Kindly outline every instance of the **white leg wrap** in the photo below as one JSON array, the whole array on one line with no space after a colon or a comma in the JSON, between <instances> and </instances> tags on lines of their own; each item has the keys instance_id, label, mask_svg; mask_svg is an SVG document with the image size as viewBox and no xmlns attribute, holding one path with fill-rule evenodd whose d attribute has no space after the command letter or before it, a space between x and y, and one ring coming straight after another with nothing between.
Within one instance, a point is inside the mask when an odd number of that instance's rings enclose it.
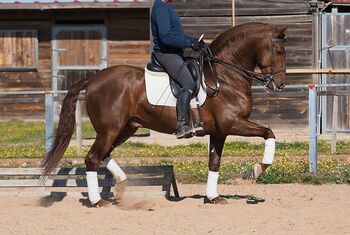
<instances>
[{"instance_id":1,"label":"white leg wrap","mask_svg":"<svg viewBox=\"0 0 350 235\"><path fill-rule=\"evenodd\" d=\"M215 172L209 171L208 174L207 184L207 188L206 193L209 200L211 200L218 196L219 196L217 192L217 184L219 176L219 172Z\"/></svg>"},{"instance_id":2,"label":"white leg wrap","mask_svg":"<svg viewBox=\"0 0 350 235\"><path fill-rule=\"evenodd\" d=\"M269 164L269 165L273 163L274 159L275 151L275 138L270 138L265 141L265 149L263 158L262 163L265 164Z\"/></svg>"},{"instance_id":3,"label":"white leg wrap","mask_svg":"<svg viewBox=\"0 0 350 235\"><path fill-rule=\"evenodd\" d=\"M120 182L126 180L127 178L126 174L124 172L118 165L110 156L103 161L107 168L112 174L117 181L118 182Z\"/></svg>"},{"instance_id":4,"label":"white leg wrap","mask_svg":"<svg viewBox=\"0 0 350 235\"><path fill-rule=\"evenodd\" d=\"M101 199L99 191L98 183L97 172L91 171L87 171L86 174L87 183L88 187L88 196L90 201L93 205L97 203Z\"/></svg>"}]
</instances>

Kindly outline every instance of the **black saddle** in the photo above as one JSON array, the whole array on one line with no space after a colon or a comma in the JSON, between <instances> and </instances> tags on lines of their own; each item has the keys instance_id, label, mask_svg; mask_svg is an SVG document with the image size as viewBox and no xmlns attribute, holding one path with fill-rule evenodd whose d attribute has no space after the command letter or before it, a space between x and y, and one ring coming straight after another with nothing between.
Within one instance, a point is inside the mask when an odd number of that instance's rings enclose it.
<instances>
[{"instance_id":1,"label":"black saddle","mask_svg":"<svg viewBox=\"0 0 350 235\"><path fill-rule=\"evenodd\" d=\"M185 59L185 63L191 74L193 79L195 82L195 88L192 94L192 98L195 98L198 94L200 87L202 83L202 76L200 70L201 72L199 61L194 58L190 57L186 57ZM153 54L152 53L151 59L151 63L147 63L147 69L154 72L166 72L165 70ZM182 88L181 87L173 78L169 76L170 82L171 90L174 96L174 97L178 98L179 93Z\"/></svg>"}]
</instances>

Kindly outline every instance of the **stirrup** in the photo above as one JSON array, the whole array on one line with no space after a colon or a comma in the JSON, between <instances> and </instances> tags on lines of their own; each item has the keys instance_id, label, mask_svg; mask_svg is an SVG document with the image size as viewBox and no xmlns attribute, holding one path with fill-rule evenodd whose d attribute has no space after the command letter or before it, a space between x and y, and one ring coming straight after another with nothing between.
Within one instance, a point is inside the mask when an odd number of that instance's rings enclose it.
<instances>
[{"instance_id":1,"label":"stirrup","mask_svg":"<svg viewBox=\"0 0 350 235\"><path fill-rule=\"evenodd\" d=\"M194 136L195 134L194 129L191 129L188 125L187 128L183 128L179 133L176 133L176 135L177 139L190 138Z\"/></svg>"},{"instance_id":2,"label":"stirrup","mask_svg":"<svg viewBox=\"0 0 350 235\"><path fill-rule=\"evenodd\" d=\"M193 126L193 130L195 134L195 136L205 136L205 132L204 128L202 124L196 124L194 125Z\"/></svg>"}]
</instances>

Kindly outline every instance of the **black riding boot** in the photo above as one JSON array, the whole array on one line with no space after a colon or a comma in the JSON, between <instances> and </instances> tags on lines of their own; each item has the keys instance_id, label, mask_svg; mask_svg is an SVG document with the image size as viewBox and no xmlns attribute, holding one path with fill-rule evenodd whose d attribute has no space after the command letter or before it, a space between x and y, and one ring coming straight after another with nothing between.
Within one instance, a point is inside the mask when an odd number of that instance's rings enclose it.
<instances>
[{"instance_id":1,"label":"black riding boot","mask_svg":"<svg viewBox=\"0 0 350 235\"><path fill-rule=\"evenodd\" d=\"M191 92L189 91L190 90L182 89L178 97L176 106L177 112L177 120L176 135L178 139L185 138L189 138L193 136L193 131L191 127L186 124L186 119L189 113L191 96L192 96Z\"/></svg>"}]
</instances>

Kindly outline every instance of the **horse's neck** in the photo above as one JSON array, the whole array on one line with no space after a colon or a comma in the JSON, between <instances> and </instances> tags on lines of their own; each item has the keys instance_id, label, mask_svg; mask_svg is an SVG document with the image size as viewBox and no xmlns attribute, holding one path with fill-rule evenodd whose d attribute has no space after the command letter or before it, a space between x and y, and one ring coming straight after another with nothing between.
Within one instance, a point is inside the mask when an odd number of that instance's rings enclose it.
<instances>
[{"instance_id":1,"label":"horse's neck","mask_svg":"<svg viewBox=\"0 0 350 235\"><path fill-rule=\"evenodd\" d=\"M255 48L258 42L252 39L250 40L246 40L244 43L240 42L231 42L227 45L225 49L213 54L214 57L225 62L230 63L246 70L254 71L256 64L254 57L256 50ZM249 87L251 84L251 80L248 78L241 75L234 69L227 67L221 69L220 73L225 73L226 80L230 83L233 82L235 83L239 81L243 83L249 83Z\"/></svg>"},{"instance_id":2,"label":"horse's neck","mask_svg":"<svg viewBox=\"0 0 350 235\"><path fill-rule=\"evenodd\" d=\"M247 70L252 70L254 69L256 64L254 59L254 55L256 51L256 46L258 42L258 40L254 38L250 39L244 40L244 42L236 40L236 41L229 42L225 50L222 50L221 52L213 56L224 61L235 64L236 65Z\"/></svg>"}]
</instances>

